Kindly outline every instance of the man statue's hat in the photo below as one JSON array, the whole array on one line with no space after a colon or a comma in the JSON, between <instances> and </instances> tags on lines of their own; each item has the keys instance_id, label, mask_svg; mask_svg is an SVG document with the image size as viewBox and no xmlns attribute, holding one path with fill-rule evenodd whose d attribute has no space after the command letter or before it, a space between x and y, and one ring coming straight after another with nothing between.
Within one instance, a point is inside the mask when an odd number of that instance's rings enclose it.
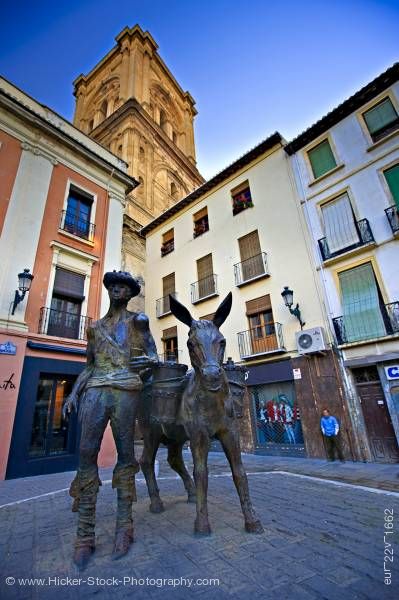
<instances>
[{"instance_id":1,"label":"man statue's hat","mask_svg":"<svg viewBox=\"0 0 399 600\"><path fill-rule=\"evenodd\" d=\"M127 285L131 290L133 297L138 295L140 292L140 284L130 273L122 271L115 271L105 273L103 280L104 286L108 289L111 284L117 283Z\"/></svg>"}]
</instances>

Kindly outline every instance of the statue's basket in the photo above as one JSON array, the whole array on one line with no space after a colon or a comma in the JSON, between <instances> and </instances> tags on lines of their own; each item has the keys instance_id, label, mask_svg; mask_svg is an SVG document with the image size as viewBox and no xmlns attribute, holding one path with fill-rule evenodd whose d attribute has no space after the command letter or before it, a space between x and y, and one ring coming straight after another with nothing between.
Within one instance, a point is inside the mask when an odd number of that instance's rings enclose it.
<instances>
[{"instance_id":1,"label":"statue's basket","mask_svg":"<svg viewBox=\"0 0 399 600\"><path fill-rule=\"evenodd\" d=\"M226 362L223 366L227 376L230 392L233 402L234 417L242 419L244 411L244 398L246 389L245 380L247 369L240 365L235 365L232 363Z\"/></svg>"},{"instance_id":2,"label":"statue's basket","mask_svg":"<svg viewBox=\"0 0 399 600\"><path fill-rule=\"evenodd\" d=\"M152 423L164 425L175 423L177 413L185 383L185 376L188 368L187 365L165 362L167 363L159 363L153 369L152 400L150 419Z\"/></svg>"}]
</instances>

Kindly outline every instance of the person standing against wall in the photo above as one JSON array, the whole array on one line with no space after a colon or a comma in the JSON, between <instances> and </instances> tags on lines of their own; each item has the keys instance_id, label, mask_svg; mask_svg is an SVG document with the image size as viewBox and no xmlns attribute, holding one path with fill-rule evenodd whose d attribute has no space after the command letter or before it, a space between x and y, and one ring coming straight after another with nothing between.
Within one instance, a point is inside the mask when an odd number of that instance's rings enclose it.
<instances>
[{"instance_id":1,"label":"person standing against wall","mask_svg":"<svg viewBox=\"0 0 399 600\"><path fill-rule=\"evenodd\" d=\"M328 460L333 461L335 460L335 452L336 452L340 461L344 463L344 456L342 452L341 444L339 434L340 427L337 418L330 414L330 412L326 407L323 411L323 415L321 418L320 425L323 436L324 437Z\"/></svg>"}]
</instances>

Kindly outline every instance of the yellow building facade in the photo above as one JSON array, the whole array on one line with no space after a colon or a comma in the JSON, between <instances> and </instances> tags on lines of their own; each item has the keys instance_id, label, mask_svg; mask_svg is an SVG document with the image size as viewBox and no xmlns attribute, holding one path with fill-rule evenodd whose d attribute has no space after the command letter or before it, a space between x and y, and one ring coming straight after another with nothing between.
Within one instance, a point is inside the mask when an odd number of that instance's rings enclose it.
<instances>
[{"instance_id":1,"label":"yellow building facade","mask_svg":"<svg viewBox=\"0 0 399 600\"><path fill-rule=\"evenodd\" d=\"M249 392L246 404L246 416L242 423L242 444L245 449L301 455L324 456L319 427L320 413L326 399L324 390L330 390L330 399L335 411L347 425L345 444L350 454L352 430L347 412L338 366L331 350L332 339L308 245L306 230L293 183L289 162L281 135L275 133L144 228L142 233L146 236L147 262L146 312L149 316L157 346L164 359L172 358L184 363L190 363L186 344L188 329L170 314L168 294L175 293L180 302L187 306L194 318L210 318L229 291L233 293L232 311L222 330L227 342L226 356L247 367ZM301 330L299 321L288 311L281 294L286 285L294 290L295 302L299 302L306 331L321 330L325 344L324 352L299 357L296 337Z\"/></svg>"}]
</instances>

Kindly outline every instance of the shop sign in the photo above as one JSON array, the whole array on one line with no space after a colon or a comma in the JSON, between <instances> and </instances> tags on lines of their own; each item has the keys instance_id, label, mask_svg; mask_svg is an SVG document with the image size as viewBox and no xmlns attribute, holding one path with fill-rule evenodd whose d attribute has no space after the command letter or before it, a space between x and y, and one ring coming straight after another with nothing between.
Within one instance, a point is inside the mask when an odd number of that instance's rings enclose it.
<instances>
[{"instance_id":1,"label":"shop sign","mask_svg":"<svg viewBox=\"0 0 399 600\"><path fill-rule=\"evenodd\" d=\"M12 355L16 355L17 347L12 342L8 341L7 342L0 344L0 354Z\"/></svg>"},{"instance_id":2,"label":"shop sign","mask_svg":"<svg viewBox=\"0 0 399 600\"><path fill-rule=\"evenodd\" d=\"M384 367L385 373L386 376L388 380L395 380L399 379L399 365L390 365L392 366Z\"/></svg>"}]
</instances>

